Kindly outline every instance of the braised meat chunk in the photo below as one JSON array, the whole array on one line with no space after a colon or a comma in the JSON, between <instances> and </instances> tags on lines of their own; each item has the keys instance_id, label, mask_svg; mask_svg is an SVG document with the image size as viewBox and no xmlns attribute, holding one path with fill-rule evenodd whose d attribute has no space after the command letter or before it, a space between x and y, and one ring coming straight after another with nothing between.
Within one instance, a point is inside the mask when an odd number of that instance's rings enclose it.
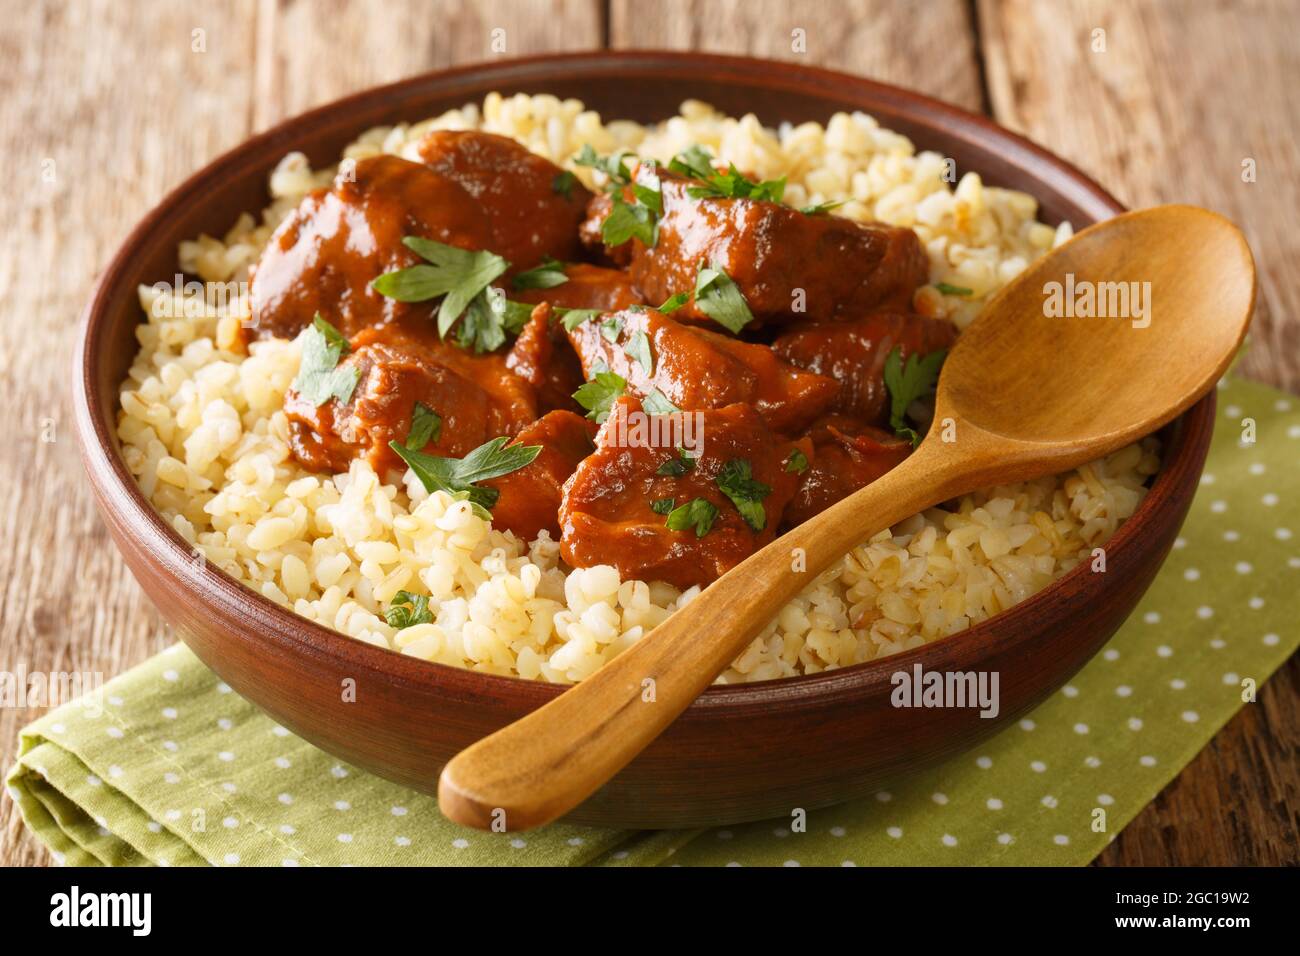
<instances>
[{"instance_id":1,"label":"braised meat chunk","mask_svg":"<svg viewBox=\"0 0 1300 956\"><path fill-rule=\"evenodd\" d=\"M345 336L407 316L429 317L432 308L425 303L407 304L381 295L369 285L378 275L419 263L419 258L402 244L404 236L420 236L465 249L487 249L492 238L490 223L479 202L458 183L421 165L388 155L366 158L341 171L330 188L311 192L274 233L253 272L250 289L253 326L259 335L293 338L319 313L327 317Z\"/></svg>"},{"instance_id":2,"label":"braised meat chunk","mask_svg":"<svg viewBox=\"0 0 1300 956\"><path fill-rule=\"evenodd\" d=\"M789 364L832 378L840 383L840 392L833 405L834 409L870 423L881 423L887 416L888 397L883 375L886 358L897 347L903 361L914 354L923 356L951 346L956 339L956 328L948 321L895 312L883 312L859 319L803 325L781 335L772 343L772 350Z\"/></svg>"},{"instance_id":3,"label":"braised meat chunk","mask_svg":"<svg viewBox=\"0 0 1300 956\"><path fill-rule=\"evenodd\" d=\"M561 505L564 484L583 460L594 451L592 436L594 424L571 412L561 410L550 412L521 430L514 438L516 444L541 447L541 451L531 463L516 471L481 483L485 487L496 489L501 494L492 509L493 527L510 530L524 541L532 541L545 529L554 539L559 537L558 515Z\"/></svg>"},{"instance_id":4,"label":"braised meat chunk","mask_svg":"<svg viewBox=\"0 0 1300 956\"><path fill-rule=\"evenodd\" d=\"M550 304L545 302L534 308L529 320L517 337L506 359L507 367L533 387L538 397L539 405L543 410L564 409L576 411L581 409L571 396L584 382L581 364L560 322L556 320Z\"/></svg>"},{"instance_id":5,"label":"braised meat chunk","mask_svg":"<svg viewBox=\"0 0 1300 956\"><path fill-rule=\"evenodd\" d=\"M859 315L887 304L907 305L914 290L928 278L928 258L914 231L877 223L864 225L835 215L809 215L781 203L749 198L692 198L687 191L699 182L659 170L662 207L655 244L650 248L639 238L628 239L622 249L609 251L614 262L627 263L632 280L648 302L656 303L694 289L700 264L721 268L738 287L756 321L830 320ZM594 199L582 229L585 242L603 244L601 225L614 205L609 196ZM682 309L679 318L709 321L693 302ZM624 196L631 202L630 186Z\"/></svg>"},{"instance_id":6,"label":"braised meat chunk","mask_svg":"<svg viewBox=\"0 0 1300 956\"><path fill-rule=\"evenodd\" d=\"M839 388L832 379L800 369L778 358L767 346L747 343L709 329L682 324L656 310L626 310L590 319L575 326L568 334L589 378L602 366L626 379L629 392L643 399L656 392L680 409L688 411L715 409L738 403L752 404L773 430L786 433L798 430L827 410L836 397Z\"/></svg>"},{"instance_id":7,"label":"braised meat chunk","mask_svg":"<svg viewBox=\"0 0 1300 956\"><path fill-rule=\"evenodd\" d=\"M774 434L752 407L740 404L703 412L702 447L695 458L676 447L629 442L630 417L642 411L636 399L620 399L597 437L597 451L581 463L567 485L560 511L562 557L573 567L613 564L624 579L662 580L683 588L712 581L773 539L787 504L797 489L798 476L788 467L796 452L811 459L813 451L809 441L787 441Z\"/></svg>"},{"instance_id":8,"label":"braised meat chunk","mask_svg":"<svg viewBox=\"0 0 1300 956\"><path fill-rule=\"evenodd\" d=\"M586 263L565 263L558 269L564 276L564 282L543 287L518 287L523 277L517 275L513 281L514 287L510 292L510 298L516 301L532 304L544 302L563 309L612 311L621 310L642 301L626 270L606 268Z\"/></svg>"},{"instance_id":9,"label":"braised meat chunk","mask_svg":"<svg viewBox=\"0 0 1300 956\"><path fill-rule=\"evenodd\" d=\"M784 513L782 529L793 528L880 477L902 462L913 450L910 442L845 415L829 415L815 423L805 437L813 443L814 455L801 477L797 491Z\"/></svg>"},{"instance_id":10,"label":"braised meat chunk","mask_svg":"<svg viewBox=\"0 0 1300 956\"><path fill-rule=\"evenodd\" d=\"M381 329L370 329L354 338L350 352L338 363L343 371L355 370L356 385L345 403L334 397L318 405L295 388L286 395L285 411L290 423L290 443L294 456L306 467L315 471L346 472L353 458L365 458L381 477L406 469L388 442L408 444L418 405L435 418L429 420L429 440L415 451L458 458L492 437L516 434L538 416L531 388L510 371L501 355L471 356L450 345L406 337Z\"/></svg>"},{"instance_id":11,"label":"braised meat chunk","mask_svg":"<svg viewBox=\"0 0 1300 956\"><path fill-rule=\"evenodd\" d=\"M429 133L418 145L419 156L430 169L460 186L476 203L491 225L491 240L483 246L508 260L516 271L531 268L547 257L563 260L576 257L579 248L577 230L591 195L582 185L551 162L535 154L513 139L485 132L438 130Z\"/></svg>"}]
</instances>

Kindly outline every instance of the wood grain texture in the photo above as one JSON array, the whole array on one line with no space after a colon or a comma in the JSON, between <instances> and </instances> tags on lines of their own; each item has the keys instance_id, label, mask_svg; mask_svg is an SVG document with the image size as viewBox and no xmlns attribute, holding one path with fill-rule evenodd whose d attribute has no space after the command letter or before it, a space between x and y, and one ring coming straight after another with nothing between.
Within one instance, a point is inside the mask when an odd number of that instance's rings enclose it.
<instances>
[{"instance_id":1,"label":"wood grain texture","mask_svg":"<svg viewBox=\"0 0 1300 956\"><path fill-rule=\"evenodd\" d=\"M1288 0L1227 5L1198 0L1159 3L987 2L978 4L979 37L965 0L855 2L831 21L824 0L712 4L727 11L704 27L684 0L583 0L558 7L546 1L331 4L330 17L311 18L307 0L186 0L148 5L71 0L61 4L14 4L0 25L0 137L16 188L0 193L6 231L0 238L0 410L15 440L0 445L0 481L13 490L0 513L0 669L123 671L169 641L159 618L129 576L93 511L67 423L66 389L76 318L93 278L134 222L170 187L220 151L284 116L386 78L487 56L482 25L505 16L509 53L598 45L687 47L791 58L790 29L806 28L810 62L899 83L973 109L991 102L999 120L1066 154L1129 203L1174 199L1205 202L1242 222L1261 261L1261 299L1246 373L1298 391L1300 287L1293 222L1300 127L1291 90L1300 74ZM1300 734L1300 663L1292 660L1103 855L1102 862L1220 864L1295 862ZM0 865L47 863L49 856L21 827L11 801L0 797ZM1094 19L1107 27L1111 48L1141 50L1107 73L1072 68ZM18 729L38 711L0 710L0 764L11 761ZM1240 153L1249 147L1258 162L1259 182L1240 184ZM191 54L191 31L205 29L207 53ZM41 176L46 158L54 160L55 182ZM55 441L40 441L49 419ZM980 86L981 53L990 85ZM133 83L145 63L150 81Z\"/></svg>"},{"instance_id":2,"label":"wood grain texture","mask_svg":"<svg viewBox=\"0 0 1300 956\"><path fill-rule=\"evenodd\" d=\"M1300 283L1296 277L1300 238L1292 220L1300 204L1300 102L1293 89L1300 75L1300 45L1294 40L1297 8L1293 0L1253 0L1245 3L1214 0L1165 0L1149 3L1099 3L1082 0L980 0L978 10L991 103L996 119L1079 164L1131 207L1183 201L1217 210L1242 225L1257 256L1262 289L1250 346L1239 368L1251 377L1300 392ZM1256 182L1243 181L1243 163L1254 162ZM1093 49L1104 38L1105 50Z\"/></svg>"},{"instance_id":3,"label":"wood grain texture","mask_svg":"<svg viewBox=\"0 0 1300 956\"><path fill-rule=\"evenodd\" d=\"M1255 319L1240 372L1294 392L1300 391L1300 282L1296 276L1300 239L1292 223L1300 202L1300 104L1293 91L1300 74L1300 47L1294 42L1295 3L1282 0L1231 3L1208 0L1108 3L1067 0L978 0L978 22L992 110L997 120L1071 159L1131 206L1183 200L1220 211L1241 225L1255 252L1260 281ZM1265 686L1256 705L1246 707L1098 859L1099 864L1293 864L1300 856L1300 782L1296 770L1300 739L1300 661L1294 659ZM1256 182L1243 182L1243 161L1255 160ZM1105 30L1105 51L1093 49L1097 29Z\"/></svg>"},{"instance_id":4,"label":"wood grain texture","mask_svg":"<svg viewBox=\"0 0 1300 956\"><path fill-rule=\"evenodd\" d=\"M708 52L742 54L837 69L904 86L974 111L982 109L982 95L970 9L966 0L922 0L916 3L893 0L847 0L831 3L820 0L610 0L609 39L611 48L695 49ZM803 49L798 49L796 31L802 31Z\"/></svg>"},{"instance_id":5,"label":"wood grain texture","mask_svg":"<svg viewBox=\"0 0 1300 956\"><path fill-rule=\"evenodd\" d=\"M308 0L258 0L255 60L256 86L251 104L253 129L258 132L281 120L351 93L421 72L471 62L518 57L533 54L601 47L604 21L604 0L352 0L328 5L329 15L323 15L322 4Z\"/></svg>"}]
</instances>

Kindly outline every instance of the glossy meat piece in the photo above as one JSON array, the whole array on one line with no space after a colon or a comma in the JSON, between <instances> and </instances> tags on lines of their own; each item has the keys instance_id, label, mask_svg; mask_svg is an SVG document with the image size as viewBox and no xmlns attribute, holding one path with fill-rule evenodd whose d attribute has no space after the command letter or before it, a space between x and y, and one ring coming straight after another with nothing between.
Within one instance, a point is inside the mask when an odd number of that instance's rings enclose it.
<instances>
[{"instance_id":1,"label":"glossy meat piece","mask_svg":"<svg viewBox=\"0 0 1300 956\"><path fill-rule=\"evenodd\" d=\"M491 243L490 223L479 203L457 183L417 163L384 155L358 160L350 173L342 172L330 188L311 192L275 231L254 270L251 281L251 306L256 335L292 338L312 321L314 314L320 312L346 336L398 318L417 316L430 321L436 303L399 303L374 291L368 284L380 274L416 264L422 260L402 245L402 237L414 234L465 249L484 249Z\"/></svg>"},{"instance_id":2,"label":"glossy meat piece","mask_svg":"<svg viewBox=\"0 0 1300 956\"><path fill-rule=\"evenodd\" d=\"M903 461L912 451L911 442L847 416L831 415L820 420L808 431L806 438L812 441L814 449L809 468L802 474L797 491L784 513L783 529L793 528L880 477Z\"/></svg>"},{"instance_id":3,"label":"glossy meat piece","mask_svg":"<svg viewBox=\"0 0 1300 956\"><path fill-rule=\"evenodd\" d=\"M826 411L837 396L838 386L831 379L804 371L781 360L768 347L749 343L701 327L683 324L653 309L640 311L628 310L595 318L576 326L569 334L588 378L593 377L597 360L627 380L630 394L643 398L656 389L678 408L689 411L714 409L737 403L753 404L773 430L787 433L796 431ZM638 333L644 334L649 344L654 374L647 375L640 361L632 358L628 351Z\"/></svg>"},{"instance_id":4,"label":"glossy meat piece","mask_svg":"<svg viewBox=\"0 0 1300 956\"><path fill-rule=\"evenodd\" d=\"M557 410L550 412L521 430L515 437L515 442L524 445L540 445L542 450L528 466L498 478L482 481L481 486L499 489L500 497L492 509L492 524L499 529L508 529L525 541L533 541L543 529L549 531L553 539L559 537L558 513L560 509L564 484L583 460L593 452L594 424L570 411Z\"/></svg>"},{"instance_id":5,"label":"glossy meat piece","mask_svg":"<svg viewBox=\"0 0 1300 956\"><path fill-rule=\"evenodd\" d=\"M572 180L567 195L556 190L554 183L563 170L511 138L483 132L441 130L430 132L420 143L417 151L428 168L460 185L481 209L491 224L491 240L485 246L510 261L513 271L531 268L549 256L563 261L576 257L579 248L577 230L592 194L578 181Z\"/></svg>"},{"instance_id":6,"label":"glossy meat piece","mask_svg":"<svg viewBox=\"0 0 1300 956\"><path fill-rule=\"evenodd\" d=\"M541 410L565 409L581 413L582 409L571 396L585 382L581 364L559 320L555 318L550 303L543 303L535 307L528 322L520 332L506 358L507 367L535 389Z\"/></svg>"},{"instance_id":7,"label":"glossy meat piece","mask_svg":"<svg viewBox=\"0 0 1300 956\"><path fill-rule=\"evenodd\" d=\"M643 301L624 270L610 269L586 263L567 263L563 269L569 281L546 289L512 289L508 291L509 299L527 303L548 302L554 306L566 309L598 309L602 311L620 310Z\"/></svg>"},{"instance_id":8,"label":"glossy meat piece","mask_svg":"<svg viewBox=\"0 0 1300 956\"><path fill-rule=\"evenodd\" d=\"M352 349L339 365L359 369L360 377L347 404L334 399L316 407L292 389L286 394L285 411L290 423L290 444L295 458L308 469L332 473L346 472L352 459L364 456L381 477L402 473L406 466L387 443L407 440L417 400L443 419L439 439L418 450L439 456L460 457L494 436L515 435L537 417L536 403L530 387L511 372L500 355L474 356L441 342L403 335L391 328L367 329L352 340Z\"/></svg>"},{"instance_id":9,"label":"glossy meat piece","mask_svg":"<svg viewBox=\"0 0 1300 956\"><path fill-rule=\"evenodd\" d=\"M840 392L832 408L870 423L883 423L888 417L888 397L883 378L884 364L889 353L896 347L900 348L903 362L912 354L925 355L951 346L956 338L956 329L949 321L894 312L883 312L855 320L817 323L799 326L777 338L772 345L773 351L792 365L833 378L840 383Z\"/></svg>"},{"instance_id":10,"label":"glossy meat piece","mask_svg":"<svg viewBox=\"0 0 1300 956\"><path fill-rule=\"evenodd\" d=\"M663 208L656 245L652 249L632 238L623 250L607 250L615 263L627 263L632 280L647 300L658 305L676 293L694 290L699 263L719 265L739 287L757 321L831 320L858 315L887 304L908 305L914 290L928 278L928 257L913 230L880 224L862 224L834 215L809 216L782 204L752 199L691 198L686 191L695 181L660 171ZM613 203L604 195L593 200L581 232L586 243L600 242L600 225ZM678 318L711 321L691 303L678 313ZM796 290L803 290L803 311L795 314Z\"/></svg>"},{"instance_id":11,"label":"glossy meat piece","mask_svg":"<svg viewBox=\"0 0 1300 956\"><path fill-rule=\"evenodd\" d=\"M703 412L703 449L694 468L680 477L656 474L661 465L678 456L674 448L619 444L621 436L627 434L627 415L641 409L636 399L621 399L597 437L597 451L581 463L567 485L560 511L561 551L564 560L576 568L611 563L624 579L663 580L681 588L709 583L772 539L788 501L796 490L797 476L785 470L785 463L796 446L811 458L811 442L784 440L771 432L760 415L749 406L740 404ZM753 478L772 489L762 501L767 523L761 532L754 532L715 481L724 464L737 458L750 462ZM669 497L680 506L699 496L719 509L711 529L701 538L694 529L678 531L666 527L666 515L654 512L650 503Z\"/></svg>"}]
</instances>

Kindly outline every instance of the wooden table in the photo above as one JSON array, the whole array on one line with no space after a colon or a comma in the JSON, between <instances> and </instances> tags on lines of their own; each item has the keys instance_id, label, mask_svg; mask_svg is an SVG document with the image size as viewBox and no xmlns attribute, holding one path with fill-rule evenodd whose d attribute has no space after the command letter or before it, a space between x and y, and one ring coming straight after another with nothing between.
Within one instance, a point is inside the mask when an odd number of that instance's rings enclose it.
<instances>
[{"instance_id":1,"label":"wooden table","mask_svg":"<svg viewBox=\"0 0 1300 956\"><path fill-rule=\"evenodd\" d=\"M165 3L36 0L7 6L0 36L0 142L10 188L0 193L0 308L0 418L8 427L0 453L5 548L0 553L0 670L119 672L173 641L110 545L84 486L71 429L67 393L77 315L94 278L128 230L168 189L218 154L277 121L349 92L415 73L496 56L609 47L690 48L797 60L873 76L983 112L1068 157L1133 206L1179 199L1220 210L1245 228L1258 259L1263 286L1244 374L1300 393L1300 234L1292 220L1300 206L1300 101L1293 92L1300 76L1294 0L1092 3L1085 0L713 0L365 0L349 4L288 0L175 0ZM1296 863L1300 666L1293 659L1101 856L1101 864ZM50 856L22 827L12 801L0 801L0 864L43 864ZM11 762L18 729L37 712L0 709L0 766ZM794 30L804 30L806 53L791 50ZM1243 163L1253 160L1257 181L1243 182Z\"/></svg>"}]
</instances>

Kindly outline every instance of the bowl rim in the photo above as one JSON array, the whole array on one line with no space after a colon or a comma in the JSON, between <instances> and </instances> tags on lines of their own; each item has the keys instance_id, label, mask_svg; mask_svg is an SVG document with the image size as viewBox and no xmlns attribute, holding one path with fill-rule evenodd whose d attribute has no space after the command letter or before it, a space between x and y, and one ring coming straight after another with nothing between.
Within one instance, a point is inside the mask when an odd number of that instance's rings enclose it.
<instances>
[{"instance_id":1,"label":"bowl rim","mask_svg":"<svg viewBox=\"0 0 1300 956\"><path fill-rule=\"evenodd\" d=\"M603 51L538 55L431 71L346 96L285 120L227 150L170 190L128 234L95 284L81 317L73 371L73 412L83 463L102 508L119 517L121 529L141 548L152 550L165 572L185 581L196 598L246 620L245 631L276 644L279 651L347 666L349 673L376 677L396 687L473 699L508 698L529 709L542 705L572 686L513 676L501 676L423 660L375 646L299 616L206 562L194 562L194 549L147 501L121 456L115 436L117 407L99 401L97 368L106 338L105 321L135 254L157 227L198 193L222 181L277 144L287 153L299 133L318 126L355 127L352 110L423 93L432 83L495 78L500 85L555 76L556 67L579 68L587 80L603 74L624 78L668 66L676 70L710 69L740 81L761 75L766 87L778 86L806 93L822 87L842 96L893 99L900 111L986 151L991 150L1018 166L1032 165L1055 173L1057 191L1115 215L1125 208L1092 178L1046 149L984 117L923 94L861 77L815 67L748 57L655 50ZM880 691L894 672L920 664L924 670L968 670L981 659L1009 650L1033 629L1026 625L1052 607L1059 595L1077 585L1086 601L1100 598L1105 581L1082 579L1088 564L1082 562L1049 585L1005 611L953 635L884 658L813 674L709 687L677 720L714 716L723 707L730 717L770 712L773 706L795 710L823 706L828 700ZM1214 389L1182 415L1146 497L1106 543L1109 553L1120 550L1165 509L1176 510L1177 461L1195 459L1214 420Z\"/></svg>"}]
</instances>

